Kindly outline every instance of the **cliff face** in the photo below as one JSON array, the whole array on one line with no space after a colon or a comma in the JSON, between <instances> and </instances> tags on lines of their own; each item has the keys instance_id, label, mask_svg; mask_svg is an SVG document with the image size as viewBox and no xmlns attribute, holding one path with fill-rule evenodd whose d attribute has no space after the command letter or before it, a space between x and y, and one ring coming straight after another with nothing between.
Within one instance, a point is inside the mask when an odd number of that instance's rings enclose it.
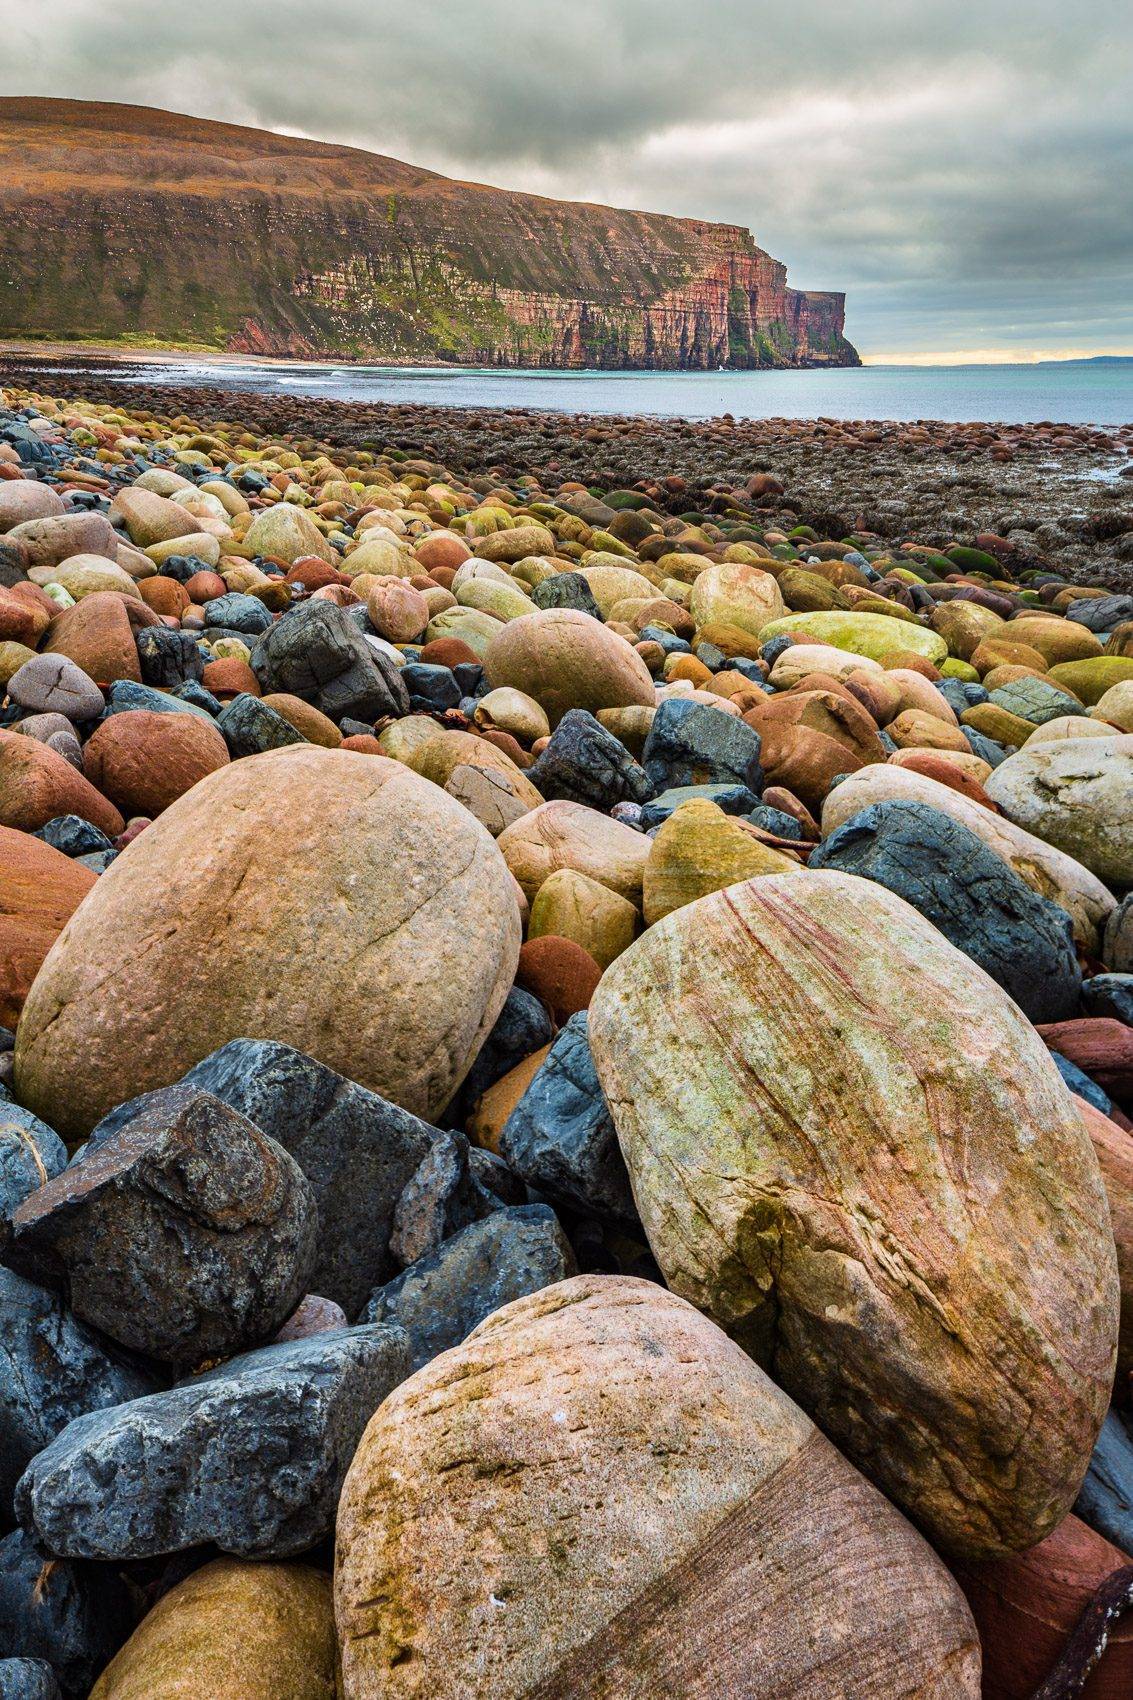
<instances>
[{"instance_id":1,"label":"cliff face","mask_svg":"<svg viewBox=\"0 0 1133 1700\"><path fill-rule=\"evenodd\" d=\"M67 101L0 99L0 337L115 338L134 336L270 355L513 366L692 368L859 364L843 334L844 296L788 289L785 266L761 250L744 228L535 197L467 184L361 151L143 109Z\"/></svg>"}]
</instances>

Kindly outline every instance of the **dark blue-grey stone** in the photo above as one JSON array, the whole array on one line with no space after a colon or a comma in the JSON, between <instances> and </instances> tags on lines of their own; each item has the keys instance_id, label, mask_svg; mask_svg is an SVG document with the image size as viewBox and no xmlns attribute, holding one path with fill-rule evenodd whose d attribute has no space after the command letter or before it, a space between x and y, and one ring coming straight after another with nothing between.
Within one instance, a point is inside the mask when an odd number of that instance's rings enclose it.
<instances>
[{"instance_id":1,"label":"dark blue-grey stone","mask_svg":"<svg viewBox=\"0 0 1133 1700\"><path fill-rule=\"evenodd\" d=\"M191 555L177 555L166 556L161 564L160 575L169 577L183 584L187 582L198 573L206 571L211 573L214 569L202 558Z\"/></svg>"},{"instance_id":2,"label":"dark blue-grey stone","mask_svg":"<svg viewBox=\"0 0 1133 1700\"><path fill-rule=\"evenodd\" d=\"M287 692L313 704L337 723L345 716L371 722L386 716L402 717L409 712L409 699L397 665L368 642L347 612L330 602L313 599L290 609L257 641L250 662L264 693Z\"/></svg>"},{"instance_id":3,"label":"dark blue-grey stone","mask_svg":"<svg viewBox=\"0 0 1133 1700\"><path fill-rule=\"evenodd\" d=\"M658 626L648 625L638 633L638 642L653 642L658 644L666 654L692 654L692 646L687 640L679 637L671 631Z\"/></svg>"},{"instance_id":4,"label":"dark blue-grey stone","mask_svg":"<svg viewBox=\"0 0 1133 1700\"><path fill-rule=\"evenodd\" d=\"M223 706L222 702L200 682L195 680L186 680L173 688L172 695L186 705L206 714L213 719L221 713Z\"/></svg>"},{"instance_id":5,"label":"dark blue-grey stone","mask_svg":"<svg viewBox=\"0 0 1133 1700\"><path fill-rule=\"evenodd\" d=\"M293 1156L230 1105L200 1086L184 1083L148 1093L118 1130L89 1145L81 1161L32 1193L13 1214L8 1262L29 1278L66 1289L74 1315L133 1352L186 1369L272 1338L308 1289L319 1237L319 1214L312 1188Z\"/></svg>"},{"instance_id":6,"label":"dark blue-grey stone","mask_svg":"<svg viewBox=\"0 0 1133 1700\"><path fill-rule=\"evenodd\" d=\"M373 1295L365 1313L367 1321L400 1325L410 1337L411 1367L414 1372L438 1354L459 1344L488 1314L515 1300L575 1274L574 1256L553 1211L543 1204L501 1210L461 1230Z\"/></svg>"},{"instance_id":7,"label":"dark blue-grey stone","mask_svg":"<svg viewBox=\"0 0 1133 1700\"><path fill-rule=\"evenodd\" d=\"M481 1095L525 1058L551 1042L554 1028L543 1002L524 988L512 986L497 1019L443 1120L463 1122Z\"/></svg>"},{"instance_id":8,"label":"dark blue-grey stone","mask_svg":"<svg viewBox=\"0 0 1133 1700\"><path fill-rule=\"evenodd\" d=\"M734 716L688 698L674 697L663 701L655 712L643 752L643 764L647 777L657 792L680 786L728 783L741 784L758 795L762 788L759 734Z\"/></svg>"},{"instance_id":9,"label":"dark blue-grey stone","mask_svg":"<svg viewBox=\"0 0 1133 1700\"><path fill-rule=\"evenodd\" d=\"M747 819L755 826L778 837L796 841L803 841L804 835L801 823L784 811L765 805L761 805L749 812Z\"/></svg>"},{"instance_id":10,"label":"dark blue-grey stone","mask_svg":"<svg viewBox=\"0 0 1133 1700\"><path fill-rule=\"evenodd\" d=\"M491 688L485 676L482 664L478 662L460 662L452 669L454 677L463 694L475 698L484 695Z\"/></svg>"},{"instance_id":11,"label":"dark blue-grey stone","mask_svg":"<svg viewBox=\"0 0 1133 1700\"><path fill-rule=\"evenodd\" d=\"M1009 682L990 693L990 702L1036 725L1041 725L1051 720L1065 716L1084 716L1086 712L1081 704L1044 679L1027 676Z\"/></svg>"},{"instance_id":12,"label":"dark blue-grey stone","mask_svg":"<svg viewBox=\"0 0 1133 1700\"><path fill-rule=\"evenodd\" d=\"M120 852L112 848L106 851L97 852L80 856L76 859L80 864L88 868L97 875L104 873Z\"/></svg>"},{"instance_id":13,"label":"dark blue-grey stone","mask_svg":"<svg viewBox=\"0 0 1133 1700\"><path fill-rule=\"evenodd\" d=\"M274 1041L234 1040L195 1066L185 1078L186 1083L205 1088L239 1111L290 1152L311 1183L323 1226L310 1279L312 1290L336 1301L350 1318L356 1316L372 1289L394 1271L388 1245L397 1201L439 1132L434 1127L290 1046Z\"/></svg>"},{"instance_id":14,"label":"dark blue-grey stone","mask_svg":"<svg viewBox=\"0 0 1133 1700\"><path fill-rule=\"evenodd\" d=\"M587 581L579 572L563 572L546 579L532 589L532 600L537 608L543 610L567 608L582 612L601 621L601 612Z\"/></svg>"},{"instance_id":15,"label":"dark blue-grey stone","mask_svg":"<svg viewBox=\"0 0 1133 1700\"><path fill-rule=\"evenodd\" d=\"M1124 1551L1133 1554L1133 1437L1117 1410L1111 1410L1105 1419L1073 1512L1098 1533Z\"/></svg>"},{"instance_id":16,"label":"dark blue-grey stone","mask_svg":"<svg viewBox=\"0 0 1133 1700\"><path fill-rule=\"evenodd\" d=\"M943 696L958 718L970 707L976 706L989 700L989 694L981 683L951 678L934 681L936 690Z\"/></svg>"},{"instance_id":17,"label":"dark blue-grey stone","mask_svg":"<svg viewBox=\"0 0 1133 1700\"><path fill-rule=\"evenodd\" d=\"M462 691L452 670L447 666L417 663L408 663L401 671L402 681L407 691L410 709L416 712L444 711L458 706L462 699Z\"/></svg>"},{"instance_id":18,"label":"dark blue-grey stone","mask_svg":"<svg viewBox=\"0 0 1133 1700\"><path fill-rule=\"evenodd\" d=\"M1106 1092L1076 1064L1059 1052L1052 1049L1049 1054L1064 1082L1070 1090L1107 1116L1111 1115L1114 1107L1112 1101Z\"/></svg>"},{"instance_id":19,"label":"dark blue-grey stone","mask_svg":"<svg viewBox=\"0 0 1133 1700\"><path fill-rule=\"evenodd\" d=\"M643 803L653 795L653 786L642 767L625 746L590 713L583 709L571 709L563 716L543 751L527 771L527 777L546 800L568 800L606 813L622 800Z\"/></svg>"},{"instance_id":20,"label":"dark blue-grey stone","mask_svg":"<svg viewBox=\"0 0 1133 1700\"><path fill-rule=\"evenodd\" d=\"M1064 612L1066 618L1085 627L1096 634L1111 632L1118 624L1133 620L1133 595L1116 593L1101 597L1076 599L1069 604Z\"/></svg>"},{"instance_id":21,"label":"dark blue-grey stone","mask_svg":"<svg viewBox=\"0 0 1133 1700\"><path fill-rule=\"evenodd\" d=\"M0 1655L44 1661L54 1672L65 1695L85 1700L94 1681L131 1634L136 1614L130 1592L119 1574L110 1566L83 1561L71 1561L46 1557L23 1530L14 1530L0 1544Z\"/></svg>"},{"instance_id":22,"label":"dark blue-grey stone","mask_svg":"<svg viewBox=\"0 0 1133 1700\"><path fill-rule=\"evenodd\" d=\"M67 1313L58 1296L0 1265L0 1525L10 1526L13 1489L30 1460L76 1417L99 1408L117 1405L153 1390L154 1380L113 1353L113 1347Z\"/></svg>"},{"instance_id":23,"label":"dark blue-grey stone","mask_svg":"<svg viewBox=\"0 0 1133 1700\"><path fill-rule=\"evenodd\" d=\"M556 1201L622 1223L637 1224L637 1213L614 1125L596 1073L588 1041L587 1015L583 1010L570 1017L505 1124L500 1137L500 1153L511 1169L532 1187Z\"/></svg>"},{"instance_id":24,"label":"dark blue-grey stone","mask_svg":"<svg viewBox=\"0 0 1133 1700\"><path fill-rule=\"evenodd\" d=\"M0 1100L0 1218L8 1218L29 1195L67 1167L67 1149L61 1138L30 1111L10 1101Z\"/></svg>"},{"instance_id":25,"label":"dark blue-grey stone","mask_svg":"<svg viewBox=\"0 0 1133 1700\"><path fill-rule=\"evenodd\" d=\"M1119 902L1107 920L1102 945L1102 958L1107 968L1114 973L1133 973L1133 892L1129 892Z\"/></svg>"},{"instance_id":26,"label":"dark blue-grey stone","mask_svg":"<svg viewBox=\"0 0 1133 1700\"><path fill-rule=\"evenodd\" d=\"M210 717L205 708L195 703L183 693L187 686L194 685L201 690L198 681L183 681L168 693L134 681L120 680L111 685L107 699L107 715L140 710L163 713L195 713Z\"/></svg>"},{"instance_id":27,"label":"dark blue-grey stone","mask_svg":"<svg viewBox=\"0 0 1133 1700\"><path fill-rule=\"evenodd\" d=\"M60 1700L60 1690L50 1665L40 1660L17 1658L0 1658L0 1700Z\"/></svg>"},{"instance_id":28,"label":"dark blue-grey stone","mask_svg":"<svg viewBox=\"0 0 1133 1700\"><path fill-rule=\"evenodd\" d=\"M204 660L196 637L188 631L176 630L159 624L142 628L135 636L143 682L156 688L169 688L187 679L200 680L203 672Z\"/></svg>"},{"instance_id":29,"label":"dark blue-grey stone","mask_svg":"<svg viewBox=\"0 0 1133 1700\"><path fill-rule=\"evenodd\" d=\"M1111 1017L1133 1027L1133 973L1108 973L1094 976L1083 983L1082 992L1082 1007L1085 1014L1092 1017Z\"/></svg>"},{"instance_id":30,"label":"dark blue-grey stone","mask_svg":"<svg viewBox=\"0 0 1133 1700\"><path fill-rule=\"evenodd\" d=\"M257 636L266 631L273 623L271 614L261 600L254 596L238 592L230 592L204 603L202 612L207 625L227 628L236 634Z\"/></svg>"},{"instance_id":31,"label":"dark blue-grey stone","mask_svg":"<svg viewBox=\"0 0 1133 1700\"><path fill-rule=\"evenodd\" d=\"M75 858L113 849L112 842L102 831L80 817L72 814L53 818L33 834L69 857Z\"/></svg>"},{"instance_id":32,"label":"dark blue-grey stone","mask_svg":"<svg viewBox=\"0 0 1133 1700\"><path fill-rule=\"evenodd\" d=\"M759 656L769 667L773 666L775 661L788 649L794 644L795 640L789 634L781 634L760 645Z\"/></svg>"},{"instance_id":33,"label":"dark blue-grey stone","mask_svg":"<svg viewBox=\"0 0 1133 1700\"><path fill-rule=\"evenodd\" d=\"M811 854L810 869L832 869L875 881L908 902L1003 987L1033 1022L1055 1022L1076 1014L1082 985L1070 920L1065 910L1038 894L961 822L925 804L894 800L871 805L844 823Z\"/></svg>"},{"instance_id":34,"label":"dark blue-grey stone","mask_svg":"<svg viewBox=\"0 0 1133 1700\"><path fill-rule=\"evenodd\" d=\"M210 1541L237 1557L278 1558L302 1553L331 1534L344 1475L372 1413L409 1371L409 1341L399 1328L365 1326L320 1334L246 1354L170 1389L77 1419L31 1461L16 1489L19 1522L47 1549L64 1557L127 1561L176 1552Z\"/></svg>"},{"instance_id":35,"label":"dark blue-grey stone","mask_svg":"<svg viewBox=\"0 0 1133 1700\"><path fill-rule=\"evenodd\" d=\"M500 1199L483 1185L471 1165L469 1142L463 1133L456 1131L438 1132L420 1164L403 1189L395 1209L389 1244L392 1258L404 1268L433 1252L450 1235L500 1208Z\"/></svg>"},{"instance_id":36,"label":"dark blue-grey stone","mask_svg":"<svg viewBox=\"0 0 1133 1700\"><path fill-rule=\"evenodd\" d=\"M962 724L959 729L966 739L972 752L994 768L1007 759L1008 751L1004 746L973 727Z\"/></svg>"},{"instance_id":37,"label":"dark blue-grey stone","mask_svg":"<svg viewBox=\"0 0 1133 1700\"><path fill-rule=\"evenodd\" d=\"M704 800L714 803L726 814L737 816L749 815L759 806L759 799L746 785L730 784L705 784L682 786L668 789L644 805L641 810L640 822L642 829L647 831L662 825L684 802Z\"/></svg>"},{"instance_id":38,"label":"dark blue-grey stone","mask_svg":"<svg viewBox=\"0 0 1133 1700\"><path fill-rule=\"evenodd\" d=\"M727 657L716 645L706 642L700 642L694 650L697 659L713 673L717 673L726 669L730 664Z\"/></svg>"},{"instance_id":39,"label":"dark blue-grey stone","mask_svg":"<svg viewBox=\"0 0 1133 1700\"><path fill-rule=\"evenodd\" d=\"M224 737L231 756L237 758L306 742L302 735L272 707L249 693L240 693L231 700L217 718L216 724Z\"/></svg>"}]
</instances>

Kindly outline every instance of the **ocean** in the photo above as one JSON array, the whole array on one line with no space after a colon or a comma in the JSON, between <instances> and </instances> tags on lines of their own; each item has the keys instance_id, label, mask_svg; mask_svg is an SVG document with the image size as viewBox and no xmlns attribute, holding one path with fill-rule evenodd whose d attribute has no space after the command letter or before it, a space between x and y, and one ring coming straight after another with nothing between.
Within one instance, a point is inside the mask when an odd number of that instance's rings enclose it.
<instances>
[{"instance_id":1,"label":"ocean","mask_svg":"<svg viewBox=\"0 0 1133 1700\"><path fill-rule=\"evenodd\" d=\"M157 355L110 362L96 370L129 381L155 385L205 384L222 389L315 396L355 402L429 403L474 408L529 408L580 414L625 414L706 419L729 413L738 418L766 417L1023 422L1113 425L1133 424L1133 359L1016 365L920 366L891 365L831 370L676 372L620 372L378 367L321 363L249 361ZM54 370L82 373L61 358Z\"/></svg>"}]
</instances>

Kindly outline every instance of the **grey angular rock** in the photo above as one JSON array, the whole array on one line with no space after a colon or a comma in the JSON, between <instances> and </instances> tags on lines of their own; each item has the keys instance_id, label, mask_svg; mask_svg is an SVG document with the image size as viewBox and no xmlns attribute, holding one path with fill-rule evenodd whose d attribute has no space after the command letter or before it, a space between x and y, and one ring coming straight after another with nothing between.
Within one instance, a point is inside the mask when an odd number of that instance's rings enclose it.
<instances>
[{"instance_id":1,"label":"grey angular rock","mask_svg":"<svg viewBox=\"0 0 1133 1700\"><path fill-rule=\"evenodd\" d=\"M269 629L273 622L271 614L261 600L254 596L237 592L231 592L205 603L202 611L206 622L209 626L225 627L236 633L257 636Z\"/></svg>"},{"instance_id":2,"label":"grey angular rock","mask_svg":"<svg viewBox=\"0 0 1133 1700\"><path fill-rule=\"evenodd\" d=\"M60 1700L60 1690L51 1667L43 1661L23 1658L7 1659L0 1658L0 1700Z\"/></svg>"},{"instance_id":3,"label":"grey angular rock","mask_svg":"<svg viewBox=\"0 0 1133 1700\"><path fill-rule=\"evenodd\" d=\"M1030 676L1014 680L990 692L990 702L1037 725L1066 716L1085 716L1085 710L1081 705L1044 679Z\"/></svg>"},{"instance_id":4,"label":"grey angular rock","mask_svg":"<svg viewBox=\"0 0 1133 1700\"><path fill-rule=\"evenodd\" d=\"M1104 1422L1074 1509L1075 1514L1105 1538L1126 1552L1133 1553L1133 1435L1117 1411L1112 1408Z\"/></svg>"},{"instance_id":5,"label":"grey angular rock","mask_svg":"<svg viewBox=\"0 0 1133 1700\"><path fill-rule=\"evenodd\" d=\"M119 1129L88 1146L81 1160L32 1195L14 1212L9 1262L32 1278L67 1287L75 1315L131 1350L184 1368L272 1337L308 1288L320 1223L313 1190L294 1158L244 1116L205 1089L185 1083L148 1094Z\"/></svg>"},{"instance_id":6,"label":"grey angular rock","mask_svg":"<svg viewBox=\"0 0 1133 1700\"><path fill-rule=\"evenodd\" d=\"M1102 597L1075 599L1065 610L1066 618L1084 626L1095 633L1109 632L1123 622L1133 620L1133 596L1119 593Z\"/></svg>"},{"instance_id":7,"label":"grey angular rock","mask_svg":"<svg viewBox=\"0 0 1133 1700\"><path fill-rule=\"evenodd\" d=\"M638 1219L629 1180L612 1119L595 1070L588 1039L587 1014L583 1011L570 1017L500 1133L500 1153L511 1169L531 1186L551 1198L615 1222L637 1225Z\"/></svg>"},{"instance_id":8,"label":"grey angular rock","mask_svg":"<svg viewBox=\"0 0 1133 1700\"><path fill-rule=\"evenodd\" d=\"M54 1131L29 1111L9 1100L0 1100L0 1218L7 1218L35 1191L66 1168L68 1159L66 1146Z\"/></svg>"},{"instance_id":9,"label":"grey angular rock","mask_svg":"<svg viewBox=\"0 0 1133 1700\"><path fill-rule=\"evenodd\" d=\"M600 621L602 617L600 609L587 581L580 573L564 572L544 580L534 588L531 594L532 600L537 608L543 610L566 608L584 613Z\"/></svg>"},{"instance_id":10,"label":"grey angular rock","mask_svg":"<svg viewBox=\"0 0 1133 1700\"><path fill-rule=\"evenodd\" d=\"M925 804L895 800L871 805L836 829L810 856L810 869L833 869L874 881L906 900L1006 990L1033 1022L1055 1022L1076 1014L1082 985L1069 915L1063 909L1038 894L961 822Z\"/></svg>"},{"instance_id":11,"label":"grey angular rock","mask_svg":"<svg viewBox=\"0 0 1133 1700\"><path fill-rule=\"evenodd\" d=\"M100 715L105 707L102 692L92 679L75 663L63 655L41 654L27 661L9 679L7 689L9 699L33 713L58 713L71 722L86 722Z\"/></svg>"},{"instance_id":12,"label":"grey angular rock","mask_svg":"<svg viewBox=\"0 0 1133 1700\"><path fill-rule=\"evenodd\" d=\"M145 627L136 634L136 643L143 682L151 687L169 688L188 680L199 681L203 675L204 660L195 635L190 632L177 630L159 624Z\"/></svg>"},{"instance_id":13,"label":"grey angular rock","mask_svg":"<svg viewBox=\"0 0 1133 1700\"><path fill-rule=\"evenodd\" d=\"M171 1389L77 1419L32 1460L16 1488L16 1510L23 1527L50 1551L64 1557L127 1561L178 1552L211 1540L226 1553L252 1558L283 1558L303 1552L331 1534L343 1478L366 1425L376 1408L409 1371L409 1344L401 1329L366 1325L259 1349Z\"/></svg>"},{"instance_id":14,"label":"grey angular rock","mask_svg":"<svg viewBox=\"0 0 1133 1700\"><path fill-rule=\"evenodd\" d=\"M130 680L120 680L111 685L107 698L107 713L112 714L141 710L165 713L196 713L210 720L213 716L204 707L181 695L182 691L202 688L197 680L189 679L174 687L173 692L167 692Z\"/></svg>"},{"instance_id":15,"label":"grey angular rock","mask_svg":"<svg viewBox=\"0 0 1133 1700\"><path fill-rule=\"evenodd\" d=\"M94 1681L132 1632L136 1613L129 1590L119 1574L111 1566L47 1558L23 1530L16 1529L0 1543L0 1655L43 1661L51 1667L65 1695L85 1700Z\"/></svg>"},{"instance_id":16,"label":"grey angular rock","mask_svg":"<svg viewBox=\"0 0 1133 1700\"><path fill-rule=\"evenodd\" d=\"M72 814L55 817L38 830L34 835L70 857L76 857L112 850L112 841L99 829L79 816Z\"/></svg>"},{"instance_id":17,"label":"grey angular rock","mask_svg":"<svg viewBox=\"0 0 1133 1700\"><path fill-rule=\"evenodd\" d=\"M748 815L760 805L757 796L744 785L730 784L707 784L678 787L666 790L643 806L640 819L642 828L647 831L662 825L684 802L702 799L715 803L726 815Z\"/></svg>"},{"instance_id":18,"label":"grey angular rock","mask_svg":"<svg viewBox=\"0 0 1133 1700\"><path fill-rule=\"evenodd\" d=\"M762 791L761 744L759 733L731 714L687 698L673 697L661 702L653 718L643 751L643 767L656 792L677 787L708 784L741 784L757 795Z\"/></svg>"},{"instance_id":19,"label":"grey angular rock","mask_svg":"<svg viewBox=\"0 0 1133 1700\"><path fill-rule=\"evenodd\" d=\"M369 644L346 612L328 601L311 600L287 612L259 639L252 653L251 665L265 693L284 691L311 703L336 722L347 716L370 722L387 715L402 716L409 712L409 699L395 664Z\"/></svg>"},{"instance_id":20,"label":"grey angular rock","mask_svg":"<svg viewBox=\"0 0 1133 1700\"><path fill-rule=\"evenodd\" d=\"M1108 973L1095 975L1082 983L1082 1010L1085 1015L1097 1018L1110 1018L1118 1020L1129 1026L1133 1026L1133 973Z\"/></svg>"},{"instance_id":21,"label":"grey angular rock","mask_svg":"<svg viewBox=\"0 0 1133 1700\"><path fill-rule=\"evenodd\" d=\"M504 1209L461 1230L374 1294L365 1313L368 1322L396 1324L405 1329L410 1341L411 1370L415 1372L439 1353L459 1344L486 1316L514 1300L574 1275L576 1267L573 1254L552 1209L544 1204Z\"/></svg>"},{"instance_id":22,"label":"grey angular rock","mask_svg":"<svg viewBox=\"0 0 1133 1700\"><path fill-rule=\"evenodd\" d=\"M469 1142L461 1132L439 1133L400 1195L395 1210L389 1244L392 1258L405 1268L436 1249L447 1237L501 1207L499 1199L482 1185L470 1164Z\"/></svg>"},{"instance_id":23,"label":"grey angular rock","mask_svg":"<svg viewBox=\"0 0 1133 1700\"><path fill-rule=\"evenodd\" d=\"M0 1265L0 1525L10 1526L13 1490L26 1465L66 1426L85 1413L138 1398L154 1389L154 1379L113 1355L113 1348L69 1315L56 1295Z\"/></svg>"},{"instance_id":24,"label":"grey angular rock","mask_svg":"<svg viewBox=\"0 0 1133 1700\"><path fill-rule=\"evenodd\" d=\"M562 717L541 754L527 771L527 777L546 800L569 800L606 812L622 801L645 803L653 794L654 788L641 765L632 756L625 746L590 713L583 709L571 709Z\"/></svg>"},{"instance_id":25,"label":"grey angular rock","mask_svg":"<svg viewBox=\"0 0 1133 1700\"><path fill-rule=\"evenodd\" d=\"M1125 895L1111 913L1106 924L1102 948L1103 961L1109 970L1116 973L1133 973L1133 891Z\"/></svg>"},{"instance_id":26,"label":"grey angular rock","mask_svg":"<svg viewBox=\"0 0 1133 1700\"><path fill-rule=\"evenodd\" d=\"M205 1088L248 1117L293 1155L312 1186L324 1226L308 1286L335 1301L354 1319L374 1287L394 1270L388 1246L397 1201L439 1130L290 1046L272 1041L235 1040L201 1061L186 1075L186 1082Z\"/></svg>"},{"instance_id":27,"label":"grey angular rock","mask_svg":"<svg viewBox=\"0 0 1133 1700\"><path fill-rule=\"evenodd\" d=\"M307 741L281 714L249 693L240 693L231 700L216 719L216 724L221 731L233 759L278 749Z\"/></svg>"},{"instance_id":28,"label":"grey angular rock","mask_svg":"<svg viewBox=\"0 0 1133 1700\"><path fill-rule=\"evenodd\" d=\"M541 1001L524 988L513 986L494 1025L446 1115L446 1119L462 1122L483 1093L526 1057L550 1043L554 1030L549 1014Z\"/></svg>"}]
</instances>

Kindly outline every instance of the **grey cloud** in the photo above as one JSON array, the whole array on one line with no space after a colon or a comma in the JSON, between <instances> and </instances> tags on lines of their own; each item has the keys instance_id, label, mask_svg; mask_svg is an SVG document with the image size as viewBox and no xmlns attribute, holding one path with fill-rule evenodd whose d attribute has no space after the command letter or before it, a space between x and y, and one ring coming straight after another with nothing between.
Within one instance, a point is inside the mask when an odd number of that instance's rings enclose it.
<instances>
[{"instance_id":1,"label":"grey cloud","mask_svg":"<svg viewBox=\"0 0 1133 1700\"><path fill-rule=\"evenodd\" d=\"M748 224L802 286L847 288L851 330L866 348L1081 344L1133 346L1133 36L1118 0L986 0L979 5L948 0L624 0L469 0L413 7L376 0L244 0L240 7L199 0L190 8L160 0L56 0L50 7L0 0L0 91L133 101L351 142L459 175L554 193Z\"/></svg>"}]
</instances>

